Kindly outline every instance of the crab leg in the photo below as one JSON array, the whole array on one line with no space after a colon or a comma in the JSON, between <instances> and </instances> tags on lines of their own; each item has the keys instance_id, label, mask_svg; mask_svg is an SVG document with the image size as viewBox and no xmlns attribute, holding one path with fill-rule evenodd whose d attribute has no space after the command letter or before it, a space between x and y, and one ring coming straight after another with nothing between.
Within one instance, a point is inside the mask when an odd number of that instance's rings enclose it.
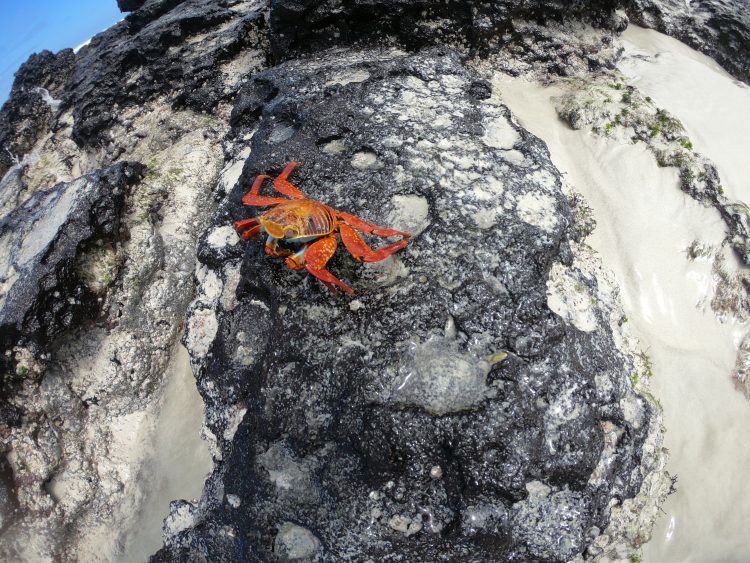
<instances>
[{"instance_id":1,"label":"crab leg","mask_svg":"<svg viewBox=\"0 0 750 563\"><path fill-rule=\"evenodd\" d=\"M262 228L261 225L256 225L246 230L240 234L241 238L246 241L259 234L260 234Z\"/></svg>"},{"instance_id":2,"label":"crab leg","mask_svg":"<svg viewBox=\"0 0 750 563\"><path fill-rule=\"evenodd\" d=\"M236 230L243 240L248 240L260 232L261 228L258 218L250 218L248 219L235 221L233 225L235 230Z\"/></svg>"},{"instance_id":3,"label":"crab leg","mask_svg":"<svg viewBox=\"0 0 750 563\"><path fill-rule=\"evenodd\" d=\"M410 233L399 231L394 229L382 228L376 225L367 222L353 215L343 212L337 211L337 215L343 222L360 231L365 233L382 237L396 236L411 237Z\"/></svg>"},{"instance_id":4,"label":"crab leg","mask_svg":"<svg viewBox=\"0 0 750 563\"><path fill-rule=\"evenodd\" d=\"M354 293L352 289L339 280L328 271L325 267L328 262L334 254L337 246L337 241L335 235L328 235L308 245L299 252L288 258L286 262L291 269L298 270L304 265L308 272L322 281L334 294L338 294L336 287L340 288L350 295Z\"/></svg>"},{"instance_id":5,"label":"crab leg","mask_svg":"<svg viewBox=\"0 0 750 563\"><path fill-rule=\"evenodd\" d=\"M408 243L408 239L404 239L375 251L370 248L361 237L353 228L346 224L340 224L339 229L342 241L347 249L356 260L367 262L375 262L383 260L392 254L406 247Z\"/></svg>"},{"instance_id":6,"label":"crab leg","mask_svg":"<svg viewBox=\"0 0 750 563\"><path fill-rule=\"evenodd\" d=\"M266 241L265 252L269 255L273 257L281 257L288 256L294 253L288 250L279 250L277 247L278 239L269 236Z\"/></svg>"},{"instance_id":7,"label":"crab leg","mask_svg":"<svg viewBox=\"0 0 750 563\"><path fill-rule=\"evenodd\" d=\"M289 182L287 180L288 175L301 163L292 161L287 165L279 176L275 179L273 184L275 189L279 192L295 199L305 199L305 195L297 188Z\"/></svg>"},{"instance_id":8,"label":"crab leg","mask_svg":"<svg viewBox=\"0 0 750 563\"><path fill-rule=\"evenodd\" d=\"M266 206L275 205L288 202L289 200L281 198L275 198L257 195L264 180L270 178L270 176L264 175L259 175L254 182L249 192L243 197L242 202L244 205L251 206Z\"/></svg>"},{"instance_id":9,"label":"crab leg","mask_svg":"<svg viewBox=\"0 0 750 563\"><path fill-rule=\"evenodd\" d=\"M256 217L247 219L235 221L233 225L236 231L242 231L259 224L259 219Z\"/></svg>"}]
</instances>

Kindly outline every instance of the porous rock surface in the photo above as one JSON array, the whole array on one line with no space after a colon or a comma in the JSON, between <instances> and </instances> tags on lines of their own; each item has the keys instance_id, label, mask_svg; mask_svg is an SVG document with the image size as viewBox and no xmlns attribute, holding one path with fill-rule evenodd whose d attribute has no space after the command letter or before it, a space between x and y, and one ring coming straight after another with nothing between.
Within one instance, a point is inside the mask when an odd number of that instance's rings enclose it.
<instances>
[{"instance_id":1,"label":"porous rock surface","mask_svg":"<svg viewBox=\"0 0 750 563\"><path fill-rule=\"evenodd\" d=\"M215 440L215 468L200 504L176 503L166 523L167 545L153 560L393 560L566 561L581 555L610 523L610 509L639 492L645 476L644 445L661 431L651 404L632 389L628 375L634 368L633 359L618 349L596 282L573 272L572 214L544 143L519 127L485 82L466 69L456 51L436 47L411 56L397 50L333 50L285 63L255 75L239 94L233 112L232 153L244 162L242 173L200 244L198 277L201 289L188 317L185 339L207 409L207 425ZM278 173L293 157L303 163L292 178L307 195L376 223L414 233L407 249L380 263L361 266L341 250L329 268L357 290L354 299L336 298L311 276L297 274L264 254L259 239L244 244L225 234L232 219L254 214L239 201L258 173ZM580 303L572 303L569 286L551 309L548 282L554 268L579 278ZM643 539L625 532L617 539L626 558Z\"/></svg>"},{"instance_id":2,"label":"porous rock surface","mask_svg":"<svg viewBox=\"0 0 750 563\"><path fill-rule=\"evenodd\" d=\"M73 182L61 183L48 190L37 192L22 205L0 218L0 282L3 288L0 297L0 349L7 350L16 345L28 347L36 354L45 352L48 345L65 329L80 323L82 315L96 309L96 296L76 273L75 258L87 245L111 243L120 233L120 214L128 189L142 178L142 165L125 162L81 177ZM11 363L2 358L3 368L10 369Z\"/></svg>"},{"instance_id":3,"label":"porous rock surface","mask_svg":"<svg viewBox=\"0 0 750 563\"><path fill-rule=\"evenodd\" d=\"M47 129L54 110L45 99L45 92L49 100L56 100L62 93L75 60L75 56L72 49L65 49L56 54L46 51L31 56L17 71L9 100L4 103L0 116L0 177L4 176L19 158L29 153L38 140L42 132Z\"/></svg>"},{"instance_id":4,"label":"porous rock surface","mask_svg":"<svg viewBox=\"0 0 750 563\"><path fill-rule=\"evenodd\" d=\"M80 560L128 558L150 482L142 471L153 432L153 417L182 332L205 407L206 432L215 466L200 501L175 501L165 525L166 544L155 560L468 560L628 559L647 538L666 485L659 410L634 374L644 369L634 341L627 336L613 283L580 241L587 231L542 142L525 131L465 59L491 53L498 70L546 79L611 69L617 56L616 35L628 21L612 0L576 2L332 2L281 0L117 0L127 17L79 50L37 54L23 66L0 116L0 203L5 222L43 214L73 193L76 213L52 213L23 231L50 236L53 260L27 263L25 309L0 309L20 327L4 345L0 480L0 558L10 560ZM379 224L413 232L408 248L380 264L360 265L340 249L329 269L356 289L355 298L335 298L316 280L263 255L261 241L240 242L230 222L254 214L239 201L257 173L278 173L291 159L303 162L291 178L310 196ZM3 239L3 245L24 246L20 235Z\"/></svg>"},{"instance_id":5,"label":"porous rock surface","mask_svg":"<svg viewBox=\"0 0 750 563\"><path fill-rule=\"evenodd\" d=\"M136 10L141 7L146 3L146 0L117 0L117 4L119 9L123 12L130 12Z\"/></svg>"},{"instance_id":6,"label":"porous rock surface","mask_svg":"<svg viewBox=\"0 0 750 563\"><path fill-rule=\"evenodd\" d=\"M0 470L0 560L84 560L130 558L148 535L152 552L159 548L160 527L144 531L139 511L160 490L160 476L149 474L157 419L168 375L179 369L179 343L186 309L193 297L196 241L215 205L213 195L223 164L221 141L228 129L229 106L220 99L237 91L241 76L265 65L264 52L247 47L264 41L251 21L261 20L258 7L249 2L189 3L176 12L177 3L151 1L132 22L127 19L96 37L76 55L70 50L33 56L18 73L11 96L0 112L1 161L0 206L3 220L2 292L2 395L0 403L0 446L4 460ZM179 93L200 95L206 82L200 66L210 68L211 87L221 96L199 98L213 113L200 113L197 105L175 99ZM201 419L200 399L193 390L196 418ZM173 90L184 75L191 85L183 90Z\"/></svg>"},{"instance_id":7,"label":"porous rock surface","mask_svg":"<svg viewBox=\"0 0 750 563\"><path fill-rule=\"evenodd\" d=\"M201 0L150 0L115 26L93 38L91 43L82 49L69 84L70 96L75 99L73 137L79 143L108 145L114 141L105 133L117 119L122 108L141 104L163 94L174 109L185 108L201 112L213 112L222 100L230 99L236 90L232 78L237 60L245 63L240 68L244 73L263 60L259 44L265 36L254 32L264 25L259 2L232 0L207 3ZM127 74L127 87L123 88L123 73Z\"/></svg>"},{"instance_id":8,"label":"porous rock surface","mask_svg":"<svg viewBox=\"0 0 750 563\"><path fill-rule=\"evenodd\" d=\"M555 0L536 0L529 2L515 2L511 0L488 1L478 0L444 2L437 0L391 0L383 2L362 2L354 0L341 0L334 2L319 0L272 0L270 18L272 52L276 57L287 58L299 53L313 51L339 44L396 42L409 50L419 49L429 45L452 43L476 52L484 53L512 44L531 44L520 22L529 21L541 24L552 24L566 20L583 20L598 27L621 31L627 23L614 13L618 5L617 0L583 0L571 2Z\"/></svg>"}]
</instances>

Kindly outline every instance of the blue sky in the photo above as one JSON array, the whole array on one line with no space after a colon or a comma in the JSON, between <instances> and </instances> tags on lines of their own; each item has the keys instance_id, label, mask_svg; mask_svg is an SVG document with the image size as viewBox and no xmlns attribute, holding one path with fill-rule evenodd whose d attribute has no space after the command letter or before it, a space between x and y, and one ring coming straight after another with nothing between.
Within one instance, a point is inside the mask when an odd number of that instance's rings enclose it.
<instances>
[{"instance_id":1,"label":"blue sky","mask_svg":"<svg viewBox=\"0 0 750 563\"><path fill-rule=\"evenodd\" d=\"M109 27L124 17L117 7L116 0L0 0L0 104L6 101L12 84L14 74L20 65L33 53L46 49L55 52L68 47L75 48L99 32Z\"/></svg>"}]
</instances>

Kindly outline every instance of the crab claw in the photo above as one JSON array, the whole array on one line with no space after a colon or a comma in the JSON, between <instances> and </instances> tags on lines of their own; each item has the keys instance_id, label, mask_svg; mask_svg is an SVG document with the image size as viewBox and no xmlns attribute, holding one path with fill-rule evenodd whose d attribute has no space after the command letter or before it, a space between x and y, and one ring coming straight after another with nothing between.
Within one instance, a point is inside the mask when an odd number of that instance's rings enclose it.
<instances>
[{"instance_id":1,"label":"crab claw","mask_svg":"<svg viewBox=\"0 0 750 563\"><path fill-rule=\"evenodd\" d=\"M319 279L336 295L338 295L337 286L350 295L354 293L353 289L348 286L335 277L325 267L328 262L335 252L337 245L337 240L335 235L329 235L318 240L308 245L300 251L286 259L287 266L294 270L299 270L304 266L308 272Z\"/></svg>"}]
</instances>

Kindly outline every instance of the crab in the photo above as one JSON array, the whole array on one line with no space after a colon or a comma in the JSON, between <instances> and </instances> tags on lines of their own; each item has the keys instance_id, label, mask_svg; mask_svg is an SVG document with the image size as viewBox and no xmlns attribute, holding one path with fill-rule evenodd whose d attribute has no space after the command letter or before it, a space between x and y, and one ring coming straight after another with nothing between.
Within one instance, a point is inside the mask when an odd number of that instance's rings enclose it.
<instances>
[{"instance_id":1,"label":"crab","mask_svg":"<svg viewBox=\"0 0 750 563\"><path fill-rule=\"evenodd\" d=\"M366 262L381 261L407 246L410 234L390 228L383 228L309 198L287 180L292 171L299 166L299 162L290 162L273 181L274 190L293 199L263 196L258 193L264 181L272 177L265 175L258 175L249 192L241 199L244 205L255 207L271 207L258 217L235 221L234 227L242 239L246 241L257 235L266 235L265 251L269 256L286 258L286 264L290 269L298 271L304 268L328 287L334 294L338 294L338 287L350 295L355 292L327 270L326 266L338 247L337 232L346 248L356 260ZM381 237L402 236L401 240L376 250L369 247L358 232ZM283 240L283 247L278 246Z\"/></svg>"}]
</instances>

